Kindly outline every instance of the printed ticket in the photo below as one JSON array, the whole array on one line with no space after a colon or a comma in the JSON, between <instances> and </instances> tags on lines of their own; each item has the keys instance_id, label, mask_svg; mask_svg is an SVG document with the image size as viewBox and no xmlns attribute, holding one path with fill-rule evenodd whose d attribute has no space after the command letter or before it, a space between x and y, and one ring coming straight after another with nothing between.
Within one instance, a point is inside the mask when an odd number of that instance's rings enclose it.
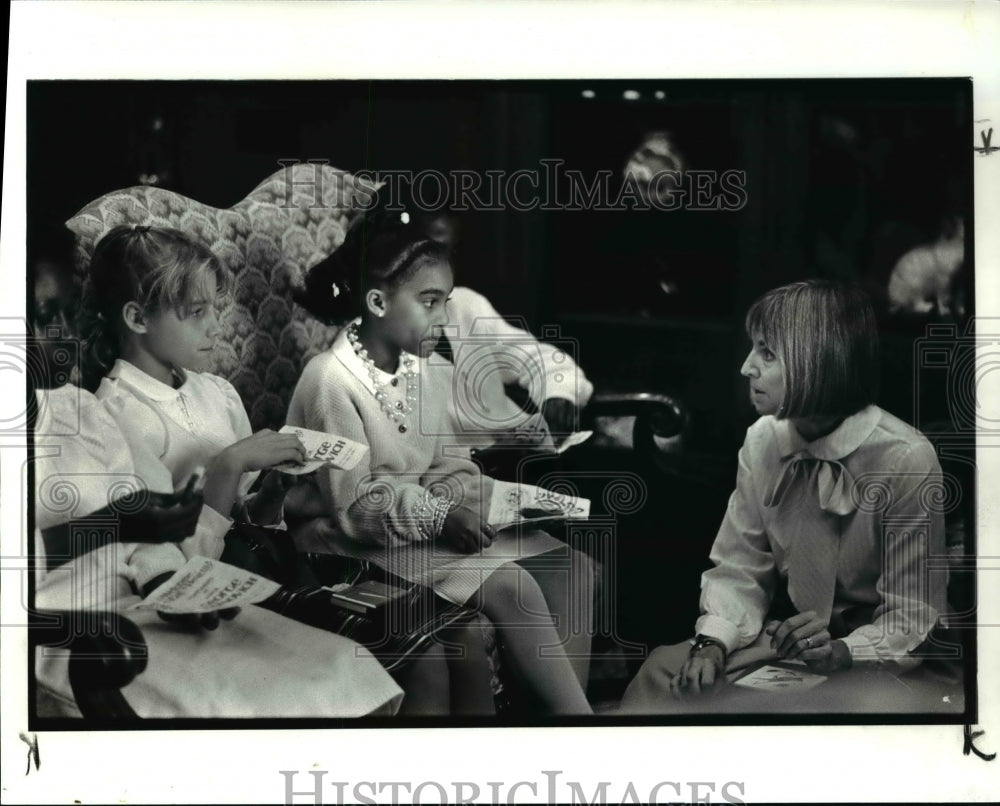
<instances>
[{"instance_id":1,"label":"printed ticket","mask_svg":"<svg viewBox=\"0 0 1000 806\"><path fill-rule=\"evenodd\" d=\"M571 448L584 442L591 438L594 432L590 430L570 433L565 440L556 447L556 453L560 454Z\"/></svg>"},{"instance_id":2,"label":"printed ticket","mask_svg":"<svg viewBox=\"0 0 1000 806\"><path fill-rule=\"evenodd\" d=\"M345 470L351 470L363 459L369 450L366 445L352 441L338 435L286 425L280 429L279 433L294 433L300 438L306 450L308 458L304 464L288 463L275 466L276 470L295 475L310 473L324 466L331 466Z\"/></svg>"},{"instance_id":3,"label":"printed ticket","mask_svg":"<svg viewBox=\"0 0 1000 806\"><path fill-rule=\"evenodd\" d=\"M825 681L827 677L802 670L790 669L776 666L766 665L735 681L735 685L767 691L783 692L808 689Z\"/></svg>"},{"instance_id":4,"label":"printed ticket","mask_svg":"<svg viewBox=\"0 0 1000 806\"><path fill-rule=\"evenodd\" d=\"M498 480L494 482L488 522L497 529L503 529L516 524L555 519L585 519L589 517L590 509L590 500L555 492L533 485L512 483Z\"/></svg>"},{"instance_id":5,"label":"printed ticket","mask_svg":"<svg viewBox=\"0 0 1000 806\"><path fill-rule=\"evenodd\" d=\"M216 610L243 606L260 602L274 594L281 587L278 583L239 568L206 557L194 556L166 582L131 609L153 609L173 614L210 612Z\"/></svg>"}]
</instances>

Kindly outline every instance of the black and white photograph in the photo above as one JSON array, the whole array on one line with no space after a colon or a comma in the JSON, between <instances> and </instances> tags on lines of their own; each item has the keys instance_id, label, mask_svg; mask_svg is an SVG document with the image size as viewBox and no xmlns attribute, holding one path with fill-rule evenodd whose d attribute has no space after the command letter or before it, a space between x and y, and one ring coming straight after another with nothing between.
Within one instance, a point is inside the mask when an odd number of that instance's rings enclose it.
<instances>
[{"instance_id":1,"label":"black and white photograph","mask_svg":"<svg viewBox=\"0 0 1000 806\"><path fill-rule=\"evenodd\" d=\"M764 6L785 8L803 32L851 30L829 7L804 17L801 4L713 4L700 26L655 4L628 4L631 23L575 2L574 38L548 3L542 16L576 57L518 60L480 29L491 10L505 35L517 30L512 4L412 3L240 4L50 4L120 30L121 58L47 68L31 47L11 51L3 230L5 412L3 416L4 768L18 779L11 802L589 802L716 802L986 798L997 767L996 531L990 515L997 404L996 213L998 86L962 41L996 41L998 15L972 3L977 28L937 3L871 4L872 30L852 34L870 46L878 30L913 23L916 44L939 31L939 60L917 70L918 44L851 65L851 45L792 48L778 61L716 66L692 43L659 59L610 35L630 31L645 48L657 40L644 23L703 31L722 6L741 9L727 36L776 22ZM11 11L41 53L70 38L46 4L24 2ZM330 38L302 29L307 21L344 27ZM434 50L452 36L466 40L455 54ZM464 64L472 40L482 43L482 62ZM519 44L544 42L542 21ZM211 59L195 45L221 41Z\"/></svg>"}]
</instances>

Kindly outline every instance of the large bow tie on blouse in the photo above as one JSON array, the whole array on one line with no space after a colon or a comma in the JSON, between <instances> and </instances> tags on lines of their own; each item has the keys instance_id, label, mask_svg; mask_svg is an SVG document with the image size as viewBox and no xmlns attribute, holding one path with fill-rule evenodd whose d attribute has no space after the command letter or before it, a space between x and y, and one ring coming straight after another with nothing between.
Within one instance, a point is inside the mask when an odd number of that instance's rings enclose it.
<instances>
[{"instance_id":1,"label":"large bow tie on blouse","mask_svg":"<svg viewBox=\"0 0 1000 806\"><path fill-rule=\"evenodd\" d=\"M836 515L847 515L854 511L855 507L851 497L853 479L841 462L831 459L819 459L804 449L784 458L774 486L764 502L766 507L777 507L788 498L786 505L792 508L816 495L821 510ZM822 621L828 620L831 612L837 576L839 541L809 532L797 532L788 548L787 563L789 596L799 612L814 611Z\"/></svg>"},{"instance_id":2,"label":"large bow tie on blouse","mask_svg":"<svg viewBox=\"0 0 1000 806\"><path fill-rule=\"evenodd\" d=\"M766 507L775 507L779 505L789 489L799 481L808 488L815 485L819 505L822 510L837 515L848 515L856 509L852 496L853 479L842 463L836 460L822 459L814 456L807 451L803 450L782 459L782 465L771 491L763 500Z\"/></svg>"}]
</instances>

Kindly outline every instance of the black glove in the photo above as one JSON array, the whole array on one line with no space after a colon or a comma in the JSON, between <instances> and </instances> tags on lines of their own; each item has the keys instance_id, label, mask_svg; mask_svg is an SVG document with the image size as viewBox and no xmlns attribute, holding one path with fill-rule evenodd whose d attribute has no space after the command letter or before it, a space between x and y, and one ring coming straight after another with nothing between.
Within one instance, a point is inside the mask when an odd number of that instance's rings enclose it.
<instances>
[{"instance_id":1,"label":"black glove","mask_svg":"<svg viewBox=\"0 0 1000 806\"><path fill-rule=\"evenodd\" d=\"M553 397L545 400L542 406L541 411L552 435L559 438L557 442L563 439L575 430L578 414L576 406L570 401L564 398Z\"/></svg>"},{"instance_id":2,"label":"black glove","mask_svg":"<svg viewBox=\"0 0 1000 806\"><path fill-rule=\"evenodd\" d=\"M127 542L177 542L194 534L204 501L202 492L186 492L165 494L141 490L117 499L108 507L109 512L118 516L120 541Z\"/></svg>"}]
</instances>

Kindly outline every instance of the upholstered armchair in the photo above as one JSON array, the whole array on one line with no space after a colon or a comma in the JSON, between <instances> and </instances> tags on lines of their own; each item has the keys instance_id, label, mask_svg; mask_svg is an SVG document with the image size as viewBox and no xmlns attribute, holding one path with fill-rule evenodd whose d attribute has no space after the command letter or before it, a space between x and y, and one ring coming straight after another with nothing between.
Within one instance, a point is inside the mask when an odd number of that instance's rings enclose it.
<instances>
[{"instance_id":1,"label":"upholstered armchair","mask_svg":"<svg viewBox=\"0 0 1000 806\"><path fill-rule=\"evenodd\" d=\"M301 371L309 359L329 346L337 331L323 325L292 303L290 289L300 284L307 269L332 252L343 240L351 220L364 208L355 197L372 189L349 174L324 165L307 163L286 166L257 185L247 196L229 208L216 208L158 187L135 187L113 191L86 205L65 224L76 235L76 265L82 276L97 241L113 227L124 225L170 226L196 236L220 258L233 277L232 293L225 297L219 319L227 336L217 347L215 372L231 381L242 397L254 429L282 427L290 397Z\"/></svg>"}]
</instances>

